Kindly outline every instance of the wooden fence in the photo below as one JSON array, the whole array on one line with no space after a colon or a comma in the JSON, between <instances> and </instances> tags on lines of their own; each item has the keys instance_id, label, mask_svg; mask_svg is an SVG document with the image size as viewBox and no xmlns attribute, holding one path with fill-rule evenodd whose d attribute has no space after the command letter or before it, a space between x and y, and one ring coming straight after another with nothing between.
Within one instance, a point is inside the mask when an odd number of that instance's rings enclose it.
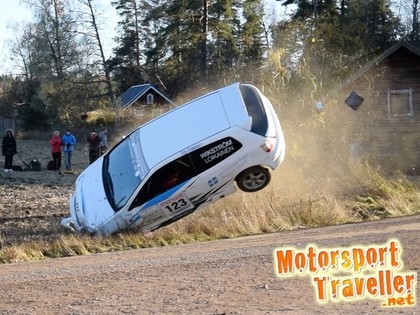
<instances>
[{"instance_id":1,"label":"wooden fence","mask_svg":"<svg viewBox=\"0 0 420 315\"><path fill-rule=\"evenodd\" d=\"M6 132L6 130L11 129L15 132L16 132L15 127L16 127L14 119L9 117L0 117L0 138L3 138Z\"/></svg>"}]
</instances>

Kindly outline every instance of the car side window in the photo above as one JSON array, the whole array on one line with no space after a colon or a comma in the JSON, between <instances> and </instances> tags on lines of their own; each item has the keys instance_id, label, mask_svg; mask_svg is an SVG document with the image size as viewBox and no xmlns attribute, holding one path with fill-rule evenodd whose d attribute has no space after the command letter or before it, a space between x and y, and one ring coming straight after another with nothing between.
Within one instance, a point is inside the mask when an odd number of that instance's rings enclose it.
<instances>
[{"instance_id":1,"label":"car side window","mask_svg":"<svg viewBox=\"0 0 420 315\"><path fill-rule=\"evenodd\" d=\"M231 137L226 137L214 142L213 142L198 149L190 153L193 164L198 174L199 174L209 169L237 152L242 146L240 142L235 139Z\"/></svg>"},{"instance_id":2,"label":"car side window","mask_svg":"<svg viewBox=\"0 0 420 315\"><path fill-rule=\"evenodd\" d=\"M129 210L139 206L158 195L159 195L181 183L197 175L190 161L189 154L182 157L169 163L158 170L148 179L137 195L130 207Z\"/></svg>"}]
</instances>

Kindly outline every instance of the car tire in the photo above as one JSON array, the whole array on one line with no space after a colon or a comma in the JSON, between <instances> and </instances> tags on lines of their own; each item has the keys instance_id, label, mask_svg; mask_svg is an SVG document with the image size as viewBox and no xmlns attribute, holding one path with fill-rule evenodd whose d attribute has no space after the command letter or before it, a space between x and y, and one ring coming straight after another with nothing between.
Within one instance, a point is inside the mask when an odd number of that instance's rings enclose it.
<instances>
[{"instance_id":1,"label":"car tire","mask_svg":"<svg viewBox=\"0 0 420 315\"><path fill-rule=\"evenodd\" d=\"M236 178L236 182L240 190L247 192L255 192L260 190L266 187L269 183L271 179L271 175L268 169L259 166L255 166L247 169L241 172Z\"/></svg>"}]
</instances>

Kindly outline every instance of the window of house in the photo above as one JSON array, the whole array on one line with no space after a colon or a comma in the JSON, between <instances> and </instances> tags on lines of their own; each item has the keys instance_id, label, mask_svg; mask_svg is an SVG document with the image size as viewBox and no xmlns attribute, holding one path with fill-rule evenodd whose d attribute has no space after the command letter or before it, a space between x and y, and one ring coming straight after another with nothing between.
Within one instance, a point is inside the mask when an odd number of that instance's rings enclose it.
<instances>
[{"instance_id":1,"label":"window of house","mask_svg":"<svg viewBox=\"0 0 420 315\"><path fill-rule=\"evenodd\" d=\"M388 118L399 116L404 116L413 117L413 107L412 90L410 87L409 89L395 90L387 90L388 114Z\"/></svg>"},{"instance_id":2,"label":"window of house","mask_svg":"<svg viewBox=\"0 0 420 315\"><path fill-rule=\"evenodd\" d=\"M142 116L144 114L144 110L141 108L135 108L134 110L134 114L137 116Z\"/></svg>"},{"instance_id":3,"label":"window of house","mask_svg":"<svg viewBox=\"0 0 420 315\"><path fill-rule=\"evenodd\" d=\"M150 94L147 95L147 105L152 105L154 102L154 95L150 93Z\"/></svg>"}]
</instances>

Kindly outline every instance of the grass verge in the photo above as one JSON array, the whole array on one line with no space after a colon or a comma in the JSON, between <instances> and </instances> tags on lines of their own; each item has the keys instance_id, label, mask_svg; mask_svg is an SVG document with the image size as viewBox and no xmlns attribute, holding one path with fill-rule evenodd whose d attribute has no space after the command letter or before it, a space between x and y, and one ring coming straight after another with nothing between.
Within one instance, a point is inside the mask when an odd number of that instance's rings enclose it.
<instances>
[{"instance_id":1,"label":"grass verge","mask_svg":"<svg viewBox=\"0 0 420 315\"><path fill-rule=\"evenodd\" d=\"M131 249L166 246L236 237L304 228L317 227L416 214L420 212L420 194L419 185L409 180L401 174L387 176L365 165L355 165L351 167L352 180L346 180L340 194L335 190L313 190L308 194L299 193L295 195L285 189L293 185L282 179L282 183L274 183L268 188L255 194L236 193L191 215L148 236L133 231L120 233L109 237L93 237L82 235L61 235L52 242L36 241L2 247L0 238L0 263L6 263L109 252ZM316 186L329 187L319 181ZM327 177L321 180L331 181Z\"/></svg>"}]
</instances>

